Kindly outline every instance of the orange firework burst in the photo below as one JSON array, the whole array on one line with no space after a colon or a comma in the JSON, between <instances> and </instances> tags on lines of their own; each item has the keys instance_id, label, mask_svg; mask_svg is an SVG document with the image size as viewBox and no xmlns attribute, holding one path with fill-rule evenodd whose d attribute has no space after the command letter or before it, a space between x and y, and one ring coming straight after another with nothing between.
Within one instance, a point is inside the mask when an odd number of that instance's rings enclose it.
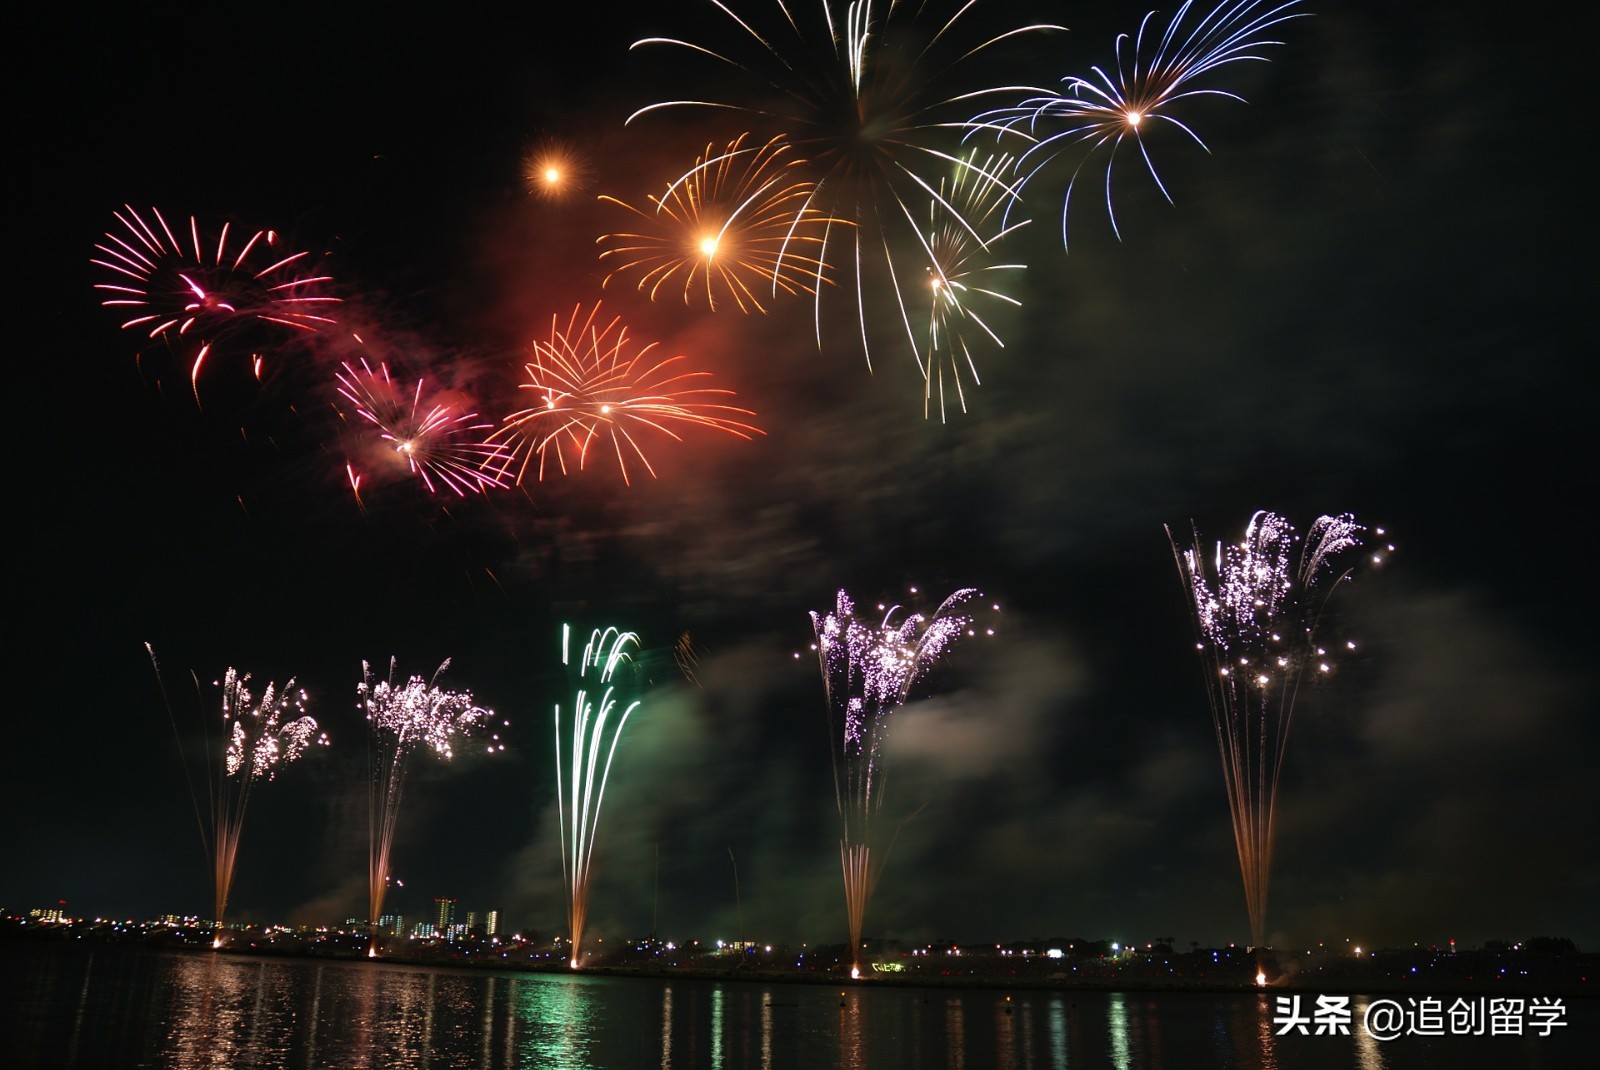
<instances>
[{"instance_id":1,"label":"orange firework burst","mask_svg":"<svg viewBox=\"0 0 1600 1070\"><path fill-rule=\"evenodd\" d=\"M814 289L813 320L818 348L824 348L824 305L836 304L859 332L860 350L871 365L872 336L898 319L912 354L925 366L922 341L907 304L917 304L926 261L921 216L929 199L939 197L940 178L952 167L970 169L977 165L959 147L975 101L1011 91L986 79L1027 36L1061 29L1052 25L1002 23L989 30L984 5L975 0L911 4L834 0L738 5L709 0L716 13L698 22L695 38L660 36L637 40L632 48L659 49L722 75L700 96L661 100L634 111L626 125L660 110L687 108L736 115L759 130L782 134L804 161L798 169L816 190L807 205L825 218L824 241L814 252L834 286ZM986 172L972 179L1000 187L1009 202L1017 201L1017 190ZM851 224L835 230L825 224L839 221Z\"/></svg>"},{"instance_id":2,"label":"orange firework burst","mask_svg":"<svg viewBox=\"0 0 1600 1070\"><path fill-rule=\"evenodd\" d=\"M507 417L489 441L502 446L508 458L502 472L520 485L532 466L542 480L549 462L563 474L584 468L596 443L609 439L626 484L630 455L654 477L655 473L639 440L640 431L655 431L681 442L677 427L692 426L724 431L747 439L764 432L738 418L755 416L753 412L706 399L733 396L730 390L694 385L710 376L709 372L684 370L685 356L657 357L657 342L639 346L617 316L604 321L599 301L585 313L583 304L576 306L565 327L554 315L549 339L533 342L531 362L525 365L529 380L519 386L534 393L536 403Z\"/></svg>"},{"instance_id":3,"label":"orange firework burst","mask_svg":"<svg viewBox=\"0 0 1600 1070\"><path fill-rule=\"evenodd\" d=\"M587 158L572 146L558 140L544 140L525 153L522 163L524 184L530 194L549 200L559 200L588 186L590 168Z\"/></svg>"},{"instance_id":4,"label":"orange firework burst","mask_svg":"<svg viewBox=\"0 0 1600 1070\"><path fill-rule=\"evenodd\" d=\"M231 224L224 224L216 238L203 237L197 220L191 215L187 230L174 231L155 207L148 212L153 224L129 206L113 214L122 227L107 232L91 262L111 273L110 281L95 284L104 306L128 315L121 327L140 330L194 354L189 375L194 389L208 357L222 340L236 336L255 323L292 332L313 332L335 322L327 313L340 299L323 292L331 278L307 271L309 256L306 252L285 253L278 233L261 229L241 241L230 241ZM253 370L260 377L260 353L251 352Z\"/></svg>"},{"instance_id":5,"label":"orange firework burst","mask_svg":"<svg viewBox=\"0 0 1600 1070\"><path fill-rule=\"evenodd\" d=\"M821 253L830 219L812 206L816 185L796 176L803 163L780 136L754 148L745 144L748 134L742 134L719 152L710 144L691 170L670 184L663 196L648 198L653 208L647 212L605 195L601 199L628 209L649 225L648 232L607 234L598 240L607 246L600 259L615 258L605 281L618 274L640 273L638 288L654 299L663 287L681 280L686 304L697 293L715 310L719 291L725 291L742 311L766 312L756 292L814 293L822 280Z\"/></svg>"}]
</instances>

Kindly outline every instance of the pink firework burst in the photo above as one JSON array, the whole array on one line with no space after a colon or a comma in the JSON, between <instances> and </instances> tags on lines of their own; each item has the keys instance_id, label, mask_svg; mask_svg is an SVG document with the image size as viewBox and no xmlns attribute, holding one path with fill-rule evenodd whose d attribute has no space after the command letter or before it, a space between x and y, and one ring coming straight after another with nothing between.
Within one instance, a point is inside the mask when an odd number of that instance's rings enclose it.
<instances>
[{"instance_id":1,"label":"pink firework burst","mask_svg":"<svg viewBox=\"0 0 1600 1070\"><path fill-rule=\"evenodd\" d=\"M337 376L341 415L358 417L381 446L380 453L394 464L404 464L433 493L445 488L461 496L507 485L500 471L510 459L500 445L485 441L485 433L493 430L495 425L429 391L426 380L420 377L413 388L405 389L392 379L386 362L378 362L375 366L362 357L356 363L344 362ZM353 489L359 498L359 473L348 465Z\"/></svg>"},{"instance_id":2,"label":"pink firework burst","mask_svg":"<svg viewBox=\"0 0 1600 1070\"><path fill-rule=\"evenodd\" d=\"M976 588L961 588L949 595L931 615L904 610L900 605L878 604L876 618L862 615L844 589L838 592L833 613L811 613L827 703L837 805L842 822L841 855L852 961L852 976L859 976L861 936L866 911L892 839L881 836L877 820L882 811L883 786L882 754L890 716L907 702L914 687L943 653L964 636L977 634L974 613L967 605L980 595Z\"/></svg>"},{"instance_id":3,"label":"pink firework burst","mask_svg":"<svg viewBox=\"0 0 1600 1070\"><path fill-rule=\"evenodd\" d=\"M187 228L173 229L158 209L150 208L148 218L128 205L113 214L120 225L108 230L90 262L108 272L109 279L95 284L103 305L127 317L120 326L163 340L192 359L189 376L194 389L211 353L255 324L286 332L313 332L336 322L329 314L340 299L325 292L331 277L315 272L307 252L287 252L275 230L235 231L229 222L213 237L203 234L197 219L190 215ZM253 372L260 377L261 356L252 350Z\"/></svg>"},{"instance_id":4,"label":"pink firework burst","mask_svg":"<svg viewBox=\"0 0 1600 1070\"><path fill-rule=\"evenodd\" d=\"M534 341L522 388L533 392L534 404L508 416L491 440L504 447L509 457L502 474L520 484L531 469L543 480L548 464L562 473L584 469L595 446L608 443L628 484L630 457L656 476L640 440L648 433L658 433L682 442L679 428L695 427L723 431L747 439L764 432L739 418L755 416L753 412L708 399L733 396L730 390L700 385L711 373L685 369L685 356L659 357L656 342L640 346L617 317L604 319L598 302L586 312L580 303L564 326L553 316L549 340Z\"/></svg>"}]
</instances>

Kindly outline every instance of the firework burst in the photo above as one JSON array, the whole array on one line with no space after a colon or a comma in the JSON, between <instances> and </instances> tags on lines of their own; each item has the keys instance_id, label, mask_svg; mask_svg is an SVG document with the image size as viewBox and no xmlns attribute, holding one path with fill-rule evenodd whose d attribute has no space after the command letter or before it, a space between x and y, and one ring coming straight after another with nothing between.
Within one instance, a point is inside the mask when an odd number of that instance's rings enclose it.
<instances>
[{"instance_id":1,"label":"firework burst","mask_svg":"<svg viewBox=\"0 0 1600 1070\"><path fill-rule=\"evenodd\" d=\"M560 704L555 707L557 799L562 841L563 877L569 894L570 968L577 969L581 962L581 942L585 925L594 846L604 794L616 748L629 717L642 704L636 699L620 707L618 671L631 663L630 649L638 651L638 635L610 627L593 631L577 667L577 687L570 716L564 727ZM571 626L563 625L561 663L570 667Z\"/></svg>"},{"instance_id":2,"label":"firework burst","mask_svg":"<svg viewBox=\"0 0 1600 1070\"><path fill-rule=\"evenodd\" d=\"M637 288L654 299L665 290L681 289L685 304L701 301L714 311L720 294L744 312L765 312L759 292L814 293L822 281L819 254L828 220L812 207L816 187L799 176L805 166L779 136L759 146L749 146L743 133L723 149L709 146L691 170L669 185L663 197L650 197L650 210L640 210L607 195L600 198L632 212L647 227L644 231L603 235L601 260L610 266L605 282L619 275L638 275Z\"/></svg>"},{"instance_id":3,"label":"firework burst","mask_svg":"<svg viewBox=\"0 0 1600 1070\"><path fill-rule=\"evenodd\" d=\"M419 377L413 389L402 388L392 380L386 363L378 362L375 367L364 358L355 363L344 362L337 376L341 415L353 415L363 421L364 429L382 445L378 455L396 465L403 465L431 491L448 490L460 496L506 485L499 471L508 460L502 448L484 439L497 425L428 392L426 380ZM359 495L360 475L352 466L347 466L353 490Z\"/></svg>"},{"instance_id":4,"label":"firework burst","mask_svg":"<svg viewBox=\"0 0 1600 1070\"><path fill-rule=\"evenodd\" d=\"M1020 302L1002 289L1012 274L1025 270L1025 264L997 262L996 244L1027 222L1003 223L1011 194L1006 182L1014 171L1015 161L1004 155L991 155L979 161L976 153L967 153L929 203L923 244L928 257L927 327L919 360L925 379L925 418L936 396L942 421L946 416L946 382L962 412L966 412L965 379L981 382L968 336L973 329L998 347L1005 345L984 315L988 306L1020 307Z\"/></svg>"},{"instance_id":5,"label":"firework burst","mask_svg":"<svg viewBox=\"0 0 1600 1070\"><path fill-rule=\"evenodd\" d=\"M281 237L274 231L260 229L247 237L232 235L232 223L225 223L214 239L203 235L197 219L189 216L187 228L173 229L157 209L151 208L146 216L128 206L113 214L120 225L107 232L90 262L108 273L110 280L94 284L105 306L126 317L120 326L142 332L192 356L190 383L198 399L198 380L212 353L235 339L243 339L252 325L265 325L281 336L316 331L334 323L330 313L339 299L324 292L331 279L309 268L309 253L284 251ZM259 379L263 370L260 352L251 351L252 370Z\"/></svg>"},{"instance_id":6,"label":"firework burst","mask_svg":"<svg viewBox=\"0 0 1600 1070\"><path fill-rule=\"evenodd\" d=\"M1191 608L1222 765L1255 946L1262 946L1280 777L1297 693L1306 678L1331 673L1333 657L1317 638L1317 626L1335 587L1352 577L1352 569L1334 572L1334 560L1360 547L1368 530L1348 515L1318 517L1303 541L1292 525L1277 514L1261 510L1252 517L1241 543L1217 547L1209 567L1197 531L1191 547L1180 549L1169 528L1168 535ZM1375 565L1384 560L1381 552L1371 556Z\"/></svg>"},{"instance_id":7,"label":"firework burst","mask_svg":"<svg viewBox=\"0 0 1600 1070\"><path fill-rule=\"evenodd\" d=\"M1078 146L1082 156L1067 185L1062 208L1062 240L1067 243L1067 216L1076 182L1090 162L1104 153L1105 204L1113 232L1121 239L1112 197L1112 183L1118 151L1132 141L1163 198L1173 200L1152 159L1146 142L1154 130L1179 130L1208 153L1210 149L1181 113L1197 98L1218 97L1242 101L1241 95L1207 82L1220 69L1245 61L1266 61L1265 49L1282 43L1267 36L1274 26L1306 14L1294 10L1299 0L1268 4L1257 0L1226 0L1197 21L1189 21L1193 0L1179 7L1163 32L1154 27L1156 12L1147 13L1135 35L1121 34L1116 38L1114 66L1091 68L1092 77L1067 76L1060 91L1044 90L1017 105L983 113L974 122L978 125L1025 135L1032 143L1021 158L1032 174L1059 154Z\"/></svg>"},{"instance_id":8,"label":"firework burst","mask_svg":"<svg viewBox=\"0 0 1600 1070\"><path fill-rule=\"evenodd\" d=\"M553 201L563 200L587 187L591 176L591 167L586 155L568 143L551 138L537 144L524 155L522 162L522 173L525 187L531 195Z\"/></svg>"},{"instance_id":9,"label":"firework burst","mask_svg":"<svg viewBox=\"0 0 1600 1070\"><path fill-rule=\"evenodd\" d=\"M642 432L660 433L680 442L679 427L720 430L749 440L761 430L739 419L755 413L706 399L732 396L732 391L695 385L709 377L710 372L685 370L686 356L658 357L656 342L640 346L617 317L604 320L598 302L586 312L579 304L564 327L554 316L549 340L533 343L533 360L525 366L529 381L518 384L533 393L534 404L508 416L490 439L507 455L499 474L520 484L531 469L543 480L548 467L563 474L584 469L596 446L608 441L627 484L630 458L655 475L641 442Z\"/></svg>"},{"instance_id":10,"label":"firework burst","mask_svg":"<svg viewBox=\"0 0 1600 1070\"><path fill-rule=\"evenodd\" d=\"M1060 27L1030 24L975 36L982 6L974 0L959 4L943 21L929 13L934 6L824 0L797 9L776 1L763 18L738 14L719 0L710 1L723 17L710 32L725 31L726 40L708 43L661 37L645 38L632 46L669 48L733 76L729 91L706 99L665 100L638 110L628 121L660 109L688 107L733 111L782 135L806 165L800 170L814 191L795 208L818 212L826 221L815 255L846 300L870 366L869 309L880 293L892 298L912 353L922 352L909 309L924 266L937 262L923 235L924 206L932 198L982 245L984 239L945 195L938 178L949 168L970 169L980 165L958 151L975 100L1008 90L974 83L966 76L980 58L997 57L1001 45L1028 33ZM815 287L814 316L818 345L822 346L823 287ZM1014 198L1015 192L993 174L988 177Z\"/></svg>"},{"instance_id":11,"label":"firework burst","mask_svg":"<svg viewBox=\"0 0 1600 1070\"><path fill-rule=\"evenodd\" d=\"M230 667L220 683L223 728L221 774L212 784L212 826L208 844L213 858L215 946L220 948L226 910L231 891L246 808L255 782L273 780L280 768L296 761L311 745L327 745L327 736L319 732L317 720L305 714L307 697L292 678L280 690L270 681L258 697L249 689L250 675Z\"/></svg>"},{"instance_id":12,"label":"firework burst","mask_svg":"<svg viewBox=\"0 0 1600 1070\"><path fill-rule=\"evenodd\" d=\"M357 687L358 701L369 725L369 919L374 937L368 955L377 956L377 927L388 885L392 845L408 756L419 747L429 747L441 760L453 759L456 740L488 726L494 717L493 711L473 704L471 692L446 691L436 684L450 664L446 659L428 681L414 675L402 684L395 684L395 661L391 659L388 679L374 681L370 666L363 662L363 680ZM505 750L498 734L492 733L486 747L491 752Z\"/></svg>"},{"instance_id":13,"label":"firework burst","mask_svg":"<svg viewBox=\"0 0 1600 1070\"><path fill-rule=\"evenodd\" d=\"M845 590L838 591L834 613L810 613L825 692L837 804L842 823L841 858L853 970L858 976L860 940L867 906L878 881L890 844L881 844L875 826L883 804L882 750L891 713L906 702L914 685L957 639L973 632L973 616L962 608L980 593L970 587L953 592L930 617L919 613L905 614L900 606L878 606L881 619L863 619Z\"/></svg>"}]
</instances>

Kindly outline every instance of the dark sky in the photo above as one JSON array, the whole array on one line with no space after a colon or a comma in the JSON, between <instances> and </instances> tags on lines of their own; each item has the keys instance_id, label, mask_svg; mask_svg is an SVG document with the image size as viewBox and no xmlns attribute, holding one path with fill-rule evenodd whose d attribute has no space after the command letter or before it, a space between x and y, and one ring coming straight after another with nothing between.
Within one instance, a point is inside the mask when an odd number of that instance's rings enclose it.
<instances>
[{"instance_id":1,"label":"dark sky","mask_svg":"<svg viewBox=\"0 0 1600 1070\"><path fill-rule=\"evenodd\" d=\"M1284 777L1268 927L1273 942L1403 943L1567 935L1592 948L1600 886L1593 794L1599 739L1593 568L1582 549L1595 462L1580 374L1593 354L1591 228L1575 100L1548 32L1441 4L1322 4L1282 29L1272 60L1218 76L1250 101L1195 100L1185 112L1212 154L1176 137L1151 143L1174 204L1163 202L1132 154L1118 159L1118 242L1090 181L1074 194L1071 254L1058 240L1065 169L1035 179L1013 255L1028 265L964 416L923 419L920 375L890 333L868 363L836 323L817 347L808 305L778 302L765 317L650 302L616 279L602 291L595 237L621 222L594 195L638 201L742 129L737 114L625 117L705 73L686 57L628 50L637 37L709 33L711 5L697 1L556 24L453 4L411 19L263 9L259 25L200 6L39 18L19 39L28 59L13 84L13 427L13 635L21 635L0 776L6 831L0 906L133 916L208 911L210 883L186 776L226 667L302 684L333 743L255 791L230 910L238 918L327 922L366 913L365 729L354 704L363 661L444 677L511 721L506 754L412 761L396 847L394 909L420 915L435 894L550 932L564 919L554 820L551 706L571 699L557 656L561 621L639 631L648 686L616 760L601 827L590 921L598 934L841 940L844 920L823 699L807 615L845 587L863 601L974 585L1006 607L999 636L959 647L894 721L885 812L906 821L869 914L869 934L964 940L1059 935L1220 943L1250 936L1212 729L1164 524L1233 540L1258 508L1297 522L1345 510L1390 532L1394 561L1339 592L1329 628L1362 641L1331 683L1301 697ZM403 365L504 411L528 343L577 302L601 298L636 329L714 373L767 433L751 442L704 432L652 447L659 478L624 484L607 467L466 501L374 476L354 501L331 403L338 340L356 329ZM90 253L121 205L271 229L326 258L343 302L339 330L272 353L265 383L240 386L221 362L198 409L181 370L97 305ZM1054 20L1071 29L1030 43L1005 77L1040 85L1111 62L1113 33L1136 28L1143 9L1037 12L989 2L989 25ZM526 194L519 160L547 137L585 153L593 182L581 197L557 204ZM670 650L685 631L699 652L698 687L679 675Z\"/></svg>"}]
</instances>

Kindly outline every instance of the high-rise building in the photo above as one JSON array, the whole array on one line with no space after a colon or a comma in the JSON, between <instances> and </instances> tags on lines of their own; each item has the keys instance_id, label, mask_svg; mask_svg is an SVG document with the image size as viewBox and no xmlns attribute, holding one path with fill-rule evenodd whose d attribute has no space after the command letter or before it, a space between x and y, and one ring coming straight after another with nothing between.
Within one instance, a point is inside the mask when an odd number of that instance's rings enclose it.
<instances>
[{"instance_id":1,"label":"high-rise building","mask_svg":"<svg viewBox=\"0 0 1600 1070\"><path fill-rule=\"evenodd\" d=\"M484 917L484 932L486 936L496 936L498 932L498 910L490 910L485 912Z\"/></svg>"},{"instance_id":2,"label":"high-rise building","mask_svg":"<svg viewBox=\"0 0 1600 1070\"><path fill-rule=\"evenodd\" d=\"M436 897L435 902L436 906L435 931L440 934L448 934L454 922L457 899L451 897Z\"/></svg>"}]
</instances>

